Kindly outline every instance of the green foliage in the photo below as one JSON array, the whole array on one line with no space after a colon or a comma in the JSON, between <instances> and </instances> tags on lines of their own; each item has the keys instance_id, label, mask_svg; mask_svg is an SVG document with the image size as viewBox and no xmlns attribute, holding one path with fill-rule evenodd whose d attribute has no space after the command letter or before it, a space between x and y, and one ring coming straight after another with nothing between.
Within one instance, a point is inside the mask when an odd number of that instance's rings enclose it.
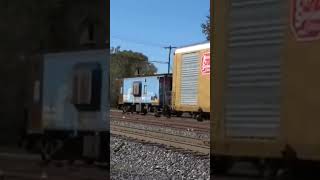
<instances>
[{"instance_id":1,"label":"green foliage","mask_svg":"<svg viewBox=\"0 0 320 180\"><path fill-rule=\"evenodd\" d=\"M115 48L111 48L111 52L110 73L110 87L111 85L110 91L111 103L112 105L116 105L117 99L118 89L114 88L116 83L116 79L121 79L125 77L130 77L136 75L137 69L141 70L140 71L140 75L152 75L156 73L157 69L153 64L148 62L148 57L143 54L138 52L128 51L127 50L121 51L119 46Z\"/></svg>"},{"instance_id":2,"label":"green foliage","mask_svg":"<svg viewBox=\"0 0 320 180\"><path fill-rule=\"evenodd\" d=\"M210 15L208 15L206 20L207 21L201 24L202 32L206 37L207 40L210 40L210 27L211 29L210 22Z\"/></svg>"}]
</instances>

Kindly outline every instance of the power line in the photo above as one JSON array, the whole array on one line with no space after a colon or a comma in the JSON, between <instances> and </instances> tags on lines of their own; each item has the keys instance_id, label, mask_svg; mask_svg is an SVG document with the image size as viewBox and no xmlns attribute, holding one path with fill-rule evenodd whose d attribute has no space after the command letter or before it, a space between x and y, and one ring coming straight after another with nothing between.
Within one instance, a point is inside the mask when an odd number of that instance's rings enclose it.
<instances>
[{"instance_id":1,"label":"power line","mask_svg":"<svg viewBox=\"0 0 320 180\"><path fill-rule=\"evenodd\" d=\"M162 61L147 61L149 62L161 64L168 64L168 62Z\"/></svg>"},{"instance_id":2,"label":"power line","mask_svg":"<svg viewBox=\"0 0 320 180\"><path fill-rule=\"evenodd\" d=\"M169 49L169 57L167 62L159 61L148 61L152 63L164 64L168 64L168 75L170 72L170 68L171 70L170 66L171 60L171 53L172 49L174 49L178 47L171 46L171 45L167 47L163 47L163 45L161 44L149 42L144 41L140 41L124 38L120 38L116 36L112 35L114 36L110 36L114 39L121 40L119 41L124 41L137 44L143 45L151 47L155 47L160 48Z\"/></svg>"},{"instance_id":3,"label":"power line","mask_svg":"<svg viewBox=\"0 0 320 180\"><path fill-rule=\"evenodd\" d=\"M153 47L161 48L165 45L161 44L150 42L138 40L136 40L125 38L120 38L116 36L110 36L114 39L115 39L126 42L137 44L143 45L151 47Z\"/></svg>"}]
</instances>

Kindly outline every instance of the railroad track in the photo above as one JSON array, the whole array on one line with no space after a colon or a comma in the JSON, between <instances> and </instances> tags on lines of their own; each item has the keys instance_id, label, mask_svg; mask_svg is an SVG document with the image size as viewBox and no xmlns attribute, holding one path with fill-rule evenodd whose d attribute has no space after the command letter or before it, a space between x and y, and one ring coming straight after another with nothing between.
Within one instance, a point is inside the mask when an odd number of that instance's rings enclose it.
<instances>
[{"instance_id":1,"label":"railroad track","mask_svg":"<svg viewBox=\"0 0 320 180\"><path fill-rule=\"evenodd\" d=\"M194 121L185 121L169 119L169 120L165 118L162 119L158 118L151 118L147 116L139 115L132 115L118 114L112 113L114 114L110 114L110 116L111 120L127 122L138 123L148 125L163 127L165 127L182 130L190 130L202 133L209 133L210 131L210 124L208 123L200 124Z\"/></svg>"},{"instance_id":2,"label":"railroad track","mask_svg":"<svg viewBox=\"0 0 320 180\"><path fill-rule=\"evenodd\" d=\"M210 143L209 141L197 139L189 137L175 135L161 132L156 132L148 130L135 128L131 127L116 125L111 125L111 134L123 136L143 141L150 143L153 143L160 144L172 147L202 154L206 155L210 153Z\"/></svg>"}]
</instances>

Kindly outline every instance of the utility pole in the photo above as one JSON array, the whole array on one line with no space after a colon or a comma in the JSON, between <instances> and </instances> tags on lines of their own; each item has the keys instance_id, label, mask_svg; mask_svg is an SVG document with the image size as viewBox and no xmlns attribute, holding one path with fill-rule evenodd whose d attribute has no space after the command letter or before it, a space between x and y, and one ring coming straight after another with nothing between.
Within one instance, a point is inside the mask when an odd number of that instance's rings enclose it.
<instances>
[{"instance_id":1,"label":"utility pole","mask_svg":"<svg viewBox=\"0 0 320 180\"><path fill-rule=\"evenodd\" d=\"M163 103L164 101L163 108L163 110L166 104L168 108L171 106L167 103L167 94L166 87L167 89L166 84L166 78L167 78L165 75L164 80L164 85L163 90L164 94L164 98ZM168 49L169 49L169 53L168 66L168 77L170 73L171 54L171 50L176 48L178 47L174 47L170 45L171 46L165 47L163 48ZM167 108L167 112L165 113L169 113L169 111L172 111L168 109Z\"/></svg>"},{"instance_id":2,"label":"utility pole","mask_svg":"<svg viewBox=\"0 0 320 180\"><path fill-rule=\"evenodd\" d=\"M171 50L176 48L178 47L174 47L170 45L171 46L165 47L163 48L168 49L169 49L169 57L168 61L169 59L168 64L168 75L170 73L170 69L171 55Z\"/></svg>"}]
</instances>

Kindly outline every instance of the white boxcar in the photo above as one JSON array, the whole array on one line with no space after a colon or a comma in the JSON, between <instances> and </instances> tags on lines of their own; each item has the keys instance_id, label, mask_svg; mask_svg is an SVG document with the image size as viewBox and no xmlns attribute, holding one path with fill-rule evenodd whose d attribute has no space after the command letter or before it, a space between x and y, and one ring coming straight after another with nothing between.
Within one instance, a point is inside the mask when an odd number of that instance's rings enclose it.
<instances>
[{"instance_id":1,"label":"white boxcar","mask_svg":"<svg viewBox=\"0 0 320 180\"><path fill-rule=\"evenodd\" d=\"M109 139L109 113L108 92L109 88L108 67L109 55L107 50L86 50L88 51L50 53L38 56L31 61L31 73L30 80L31 86L29 100L27 126L27 141L30 146L34 145L38 145L44 159L52 158L57 159L79 159L108 161Z\"/></svg>"}]
</instances>

